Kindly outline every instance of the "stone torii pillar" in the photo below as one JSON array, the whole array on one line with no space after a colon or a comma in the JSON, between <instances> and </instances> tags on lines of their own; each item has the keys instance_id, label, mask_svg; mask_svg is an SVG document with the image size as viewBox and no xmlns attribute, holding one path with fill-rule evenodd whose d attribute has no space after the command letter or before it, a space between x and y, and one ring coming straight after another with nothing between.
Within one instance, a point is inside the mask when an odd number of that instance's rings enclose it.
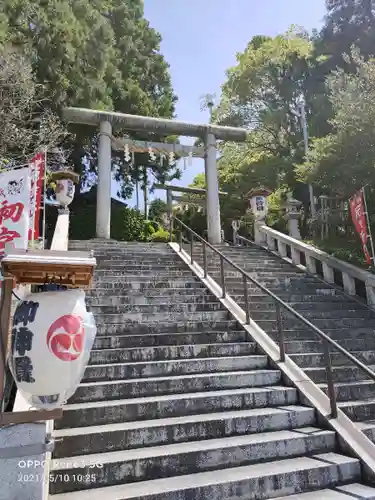
<instances>
[{"instance_id":1,"label":"stone torii pillar","mask_svg":"<svg viewBox=\"0 0 375 500\"><path fill-rule=\"evenodd\" d=\"M172 135L199 137L205 141L205 172L207 192L207 220L208 238L211 244L219 244L221 240L221 233L220 212L216 158L216 140L239 142L246 141L248 131L244 129L211 125L202 125L157 118L153 118L119 113L77 108L64 108L62 117L68 122L95 126L100 128L99 138L97 208L96 234L98 238L110 239L111 182L112 178L111 167L111 151L112 127L118 126L119 129L139 132L154 133L165 136Z\"/></svg>"},{"instance_id":2,"label":"stone torii pillar","mask_svg":"<svg viewBox=\"0 0 375 500\"><path fill-rule=\"evenodd\" d=\"M111 144L112 126L110 122L106 121L100 121L100 128L98 152L98 179L97 194L96 217L96 237L101 238L110 239L111 197L112 170L111 167Z\"/></svg>"}]
</instances>

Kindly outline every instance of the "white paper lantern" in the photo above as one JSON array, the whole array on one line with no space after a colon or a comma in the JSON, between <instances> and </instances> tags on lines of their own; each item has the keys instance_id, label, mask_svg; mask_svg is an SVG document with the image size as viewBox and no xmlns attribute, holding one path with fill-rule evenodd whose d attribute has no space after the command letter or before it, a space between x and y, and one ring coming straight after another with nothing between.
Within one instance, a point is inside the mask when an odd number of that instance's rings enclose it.
<instances>
[{"instance_id":1,"label":"white paper lantern","mask_svg":"<svg viewBox=\"0 0 375 500\"><path fill-rule=\"evenodd\" d=\"M267 199L265 196L259 195L251 198L250 202L252 211L255 217L255 219L260 220L265 219L266 216L268 212L268 204Z\"/></svg>"},{"instance_id":2,"label":"white paper lantern","mask_svg":"<svg viewBox=\"0 0 375 500\"><path fill-rule=\"evenodd\" d=\"M75 192L75 186L74 182L70 179L61 179L56 182L56 189L55 191L56 195L56 199L63 207L67 207L73 200Z\"/></svg>"},{"instance_id":3,"label":"white paper lantern","mask_svg":"<svg viewBox=\"0 0 375 500\"><path fill-rule=\"evenodd\" d=\"M50 409L61 407L69 397L73 395L84 374L85 369L96 334L96 327L92 313L88 313L85 304L85 293L81 290L69 290L67 291L45 292L28 295L17 307L13 318L12 339L10 358L10 367L18 389L25 400L32 406L37 408Z\"/></svg>"}]
</instances>

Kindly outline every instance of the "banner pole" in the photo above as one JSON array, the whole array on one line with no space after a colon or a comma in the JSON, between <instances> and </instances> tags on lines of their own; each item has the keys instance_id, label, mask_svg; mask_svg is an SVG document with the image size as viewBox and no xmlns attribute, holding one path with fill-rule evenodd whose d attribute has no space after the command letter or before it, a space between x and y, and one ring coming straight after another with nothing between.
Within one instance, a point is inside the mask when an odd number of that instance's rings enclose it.
<instances>
[{"instance_id":1,"label":"banner pole","mask_svg":"<svg viewBox=\"0 0 375 500\"><path fill-rule=\"evenodd\" d=\"M34 190L33 196L34 194L34 213L32 221L32 227L31 229L32 233L31 248L34 249L35 239L35 229L36 209L37 195L38 179L38 175L39 171L37 165L36 166L35 164L33 173L34 181L33 192Z\"/></svg>"},{"instance_id":2,"label":"banner pole","mask_svg":"<svg viewBox=\"0 0 375 500\"><path fill-rule=\"evenodd\" d=\"M46 229L45 231L46 221L46 196L47 176L47 149L45 149L44 156L44 170L43 175L44 173L43 192L43 211L42 232L42 237L43 239L42 244L42 248L45 249L45 237Z\"/></svg>"},{"instance_id":3,"label":"banner pole","mask_svg":"<svg viewBox=\"0 0 375 500\"><path fill-rule=\"evenodd\" d=\"M366 198L365 193L365 187L362 188L362 193L363 197L365 210L366 214L366 220L367 224L368 232L369 237L371 246L372 257L373 265L375 265L375 256L374 247L371 229L369 220L369 216L368 211Z\"/></svg>"}]
</instances>

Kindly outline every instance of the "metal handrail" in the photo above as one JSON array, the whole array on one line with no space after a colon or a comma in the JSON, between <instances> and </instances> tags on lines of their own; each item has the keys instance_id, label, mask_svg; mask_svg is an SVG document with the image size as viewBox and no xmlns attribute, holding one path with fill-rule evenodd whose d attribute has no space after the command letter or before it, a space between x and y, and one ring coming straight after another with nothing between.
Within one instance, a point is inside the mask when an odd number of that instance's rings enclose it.
<instances>
[{"instance_id":1,"label":"metal handrail","mask_svg":"<svg viewBox=\"0 0 375 500\"><path fill-rule=\"evenodd\" d=\"M330 345L345 356L368 375L375 382L375 373L354 356L285 302L236 264L230 259L194 231L179 219L172 215L170 218L170 234L172 242L173 226L174 221L190 233L190 255L191 263L193 263L193 253L194 237L202 242L204 278L208 276L207 267L207 247L219 256L220 260L220 274L222 293L222 298L226 298L226 292L224 268L224 261L242 274L243 279L246 320L246 324L250 324L251 317L249 296L248 295L247 281L251 282L274 300L276 311L276 317L277 327L280 343L280 361L285 362L286 355L284 334L282 325L281 306L310 329L323 341L324 353L324 357L326 365L327 385L327 390L331 408L331 418L337 418L337 403L334 385L332 365L330 355ZM180 251L182 251L182 231L180 231L179 240Z\"/></svg>"},{"instance_id":2,"label":"metal handrail","mask_svg":"<svg viewBox=\"0 0 375 500\"><path fill-rule=\"evenodd\" d=\"M326 281L320 276L316 274L312 274L307 268L304 271L305 274L316 279L323 283L329 285L333 289L337 291L352 301L354 301L372 313L374 313L374 309L367 304L366 302L355 296L350 295L343 289L339 286L334 283L330 283ZM273 255L277 255L278 257L282 259L281 255L276 251L271 250L265 246L261 246L245 237L237 234L236 237L238 240L242 240L247 243L254 247L259 248Z\"/></svg>"}]
</instances>

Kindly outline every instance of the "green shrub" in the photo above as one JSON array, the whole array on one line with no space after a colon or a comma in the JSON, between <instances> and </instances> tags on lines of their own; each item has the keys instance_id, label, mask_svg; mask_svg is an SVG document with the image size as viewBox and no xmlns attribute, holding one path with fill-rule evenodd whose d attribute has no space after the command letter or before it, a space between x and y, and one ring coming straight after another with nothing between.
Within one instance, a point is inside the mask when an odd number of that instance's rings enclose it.
<instances>
[{"instance_id":1,"label":"green shrub","mask_svg":"<svg viewBox=\"0 0 375 500\"><path fill-rule=\"evenodd\" d=\"M145 222L141 213L138 211L119 204L112 203L111 216L111 238L121 241L146 241L147 239L145 228ZM69 239L83 240L95 238L96 228L96 205L86 205L81 207L75 212L72 211L70 218Z\"/></svg>"},{"instance_id":2,"label":"green shrub","mask_svg":"<svg viewBox=\"0 0 375 500\"><path fill-rule=\"evenodd\" d=\"M159 229L159 230L152 234L150 238L150 241L155 242L169 242L170 240L170 234L168 231L161 229Z\"/></svg>"},{"instance_id":3,"label":"green shrub","mask_svg":"<svg viewBox=\"0 0 375 500\"><path fill-rule=\"evenodd\" d=\"M144 226L144 233L146 238L147 238L152 235L155 231L155 228L153 222L148 220L146 220L143 222Z\"/></svg>"}]
</instances>

